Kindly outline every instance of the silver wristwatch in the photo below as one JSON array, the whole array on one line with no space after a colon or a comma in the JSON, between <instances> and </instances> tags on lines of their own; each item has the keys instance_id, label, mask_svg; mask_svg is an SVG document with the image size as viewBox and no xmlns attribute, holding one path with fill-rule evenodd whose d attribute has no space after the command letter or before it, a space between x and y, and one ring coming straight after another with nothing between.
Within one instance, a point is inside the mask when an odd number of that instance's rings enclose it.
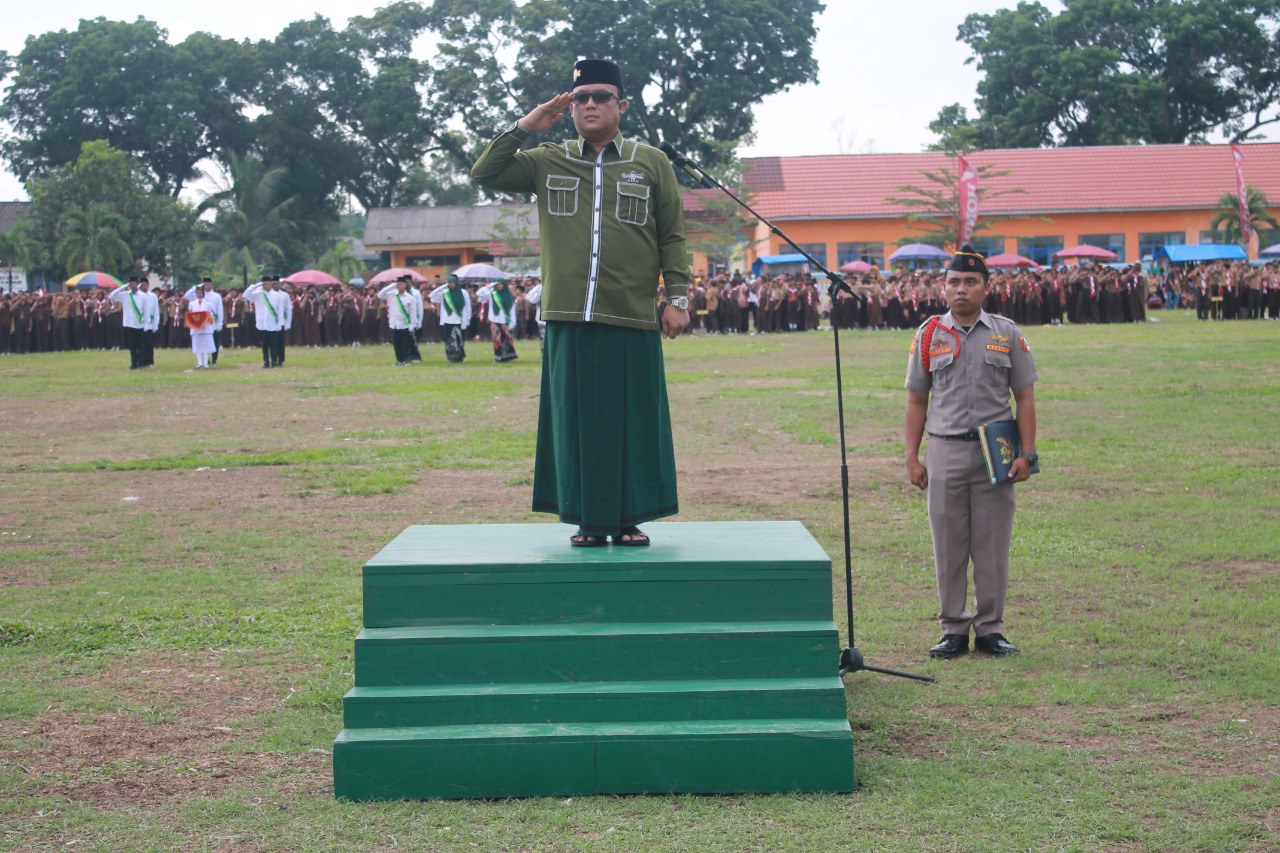
<instances>
[{"instance_id":1,"label":"silver wristwatch","mask_svg":"<svg viewBox=\"0 0 1280 853\"><path fill-rule=\"evenodd\" d=\"M675 309L687 312L688 311L689 301L687 297L673 297L668 300L668 304Z\"/></svg>"}]
</instances>

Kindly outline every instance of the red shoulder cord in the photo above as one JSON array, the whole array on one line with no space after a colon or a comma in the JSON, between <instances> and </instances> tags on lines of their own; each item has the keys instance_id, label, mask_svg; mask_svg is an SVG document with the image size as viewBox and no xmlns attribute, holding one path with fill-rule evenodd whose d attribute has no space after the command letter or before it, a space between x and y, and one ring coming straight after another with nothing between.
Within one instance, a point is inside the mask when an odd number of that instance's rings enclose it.
<instances>
[{"instance_id":1,"label":"red shoulder cord","mask_svg":"<svg viewBox=\"0 0 1280 853\"><path fill-rule=\"evenodd\" d=\"M959 335L941 323L940 316L934 315L927 323L920 339L920 350L922 365L926 373L931 373L931 344L935 331L939 329L955 338L955 353L953 358L959 355L961 345Z\"/></svg>"}]
</instances>

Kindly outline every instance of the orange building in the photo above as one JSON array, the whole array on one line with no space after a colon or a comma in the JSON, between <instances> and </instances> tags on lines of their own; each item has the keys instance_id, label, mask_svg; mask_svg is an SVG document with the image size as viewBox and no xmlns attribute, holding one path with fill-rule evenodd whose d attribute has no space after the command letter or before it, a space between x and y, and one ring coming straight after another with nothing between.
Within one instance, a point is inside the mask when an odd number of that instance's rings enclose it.
<instances>
[{"instance_id":1,"label":"orange building","mask_svg":"<svg viewBox=\"0 0 1280 853\"><path fill-rule=\"evenodd\" d=\"M1150 146L996 150L970 153L969 164L1009 173L986 181L980 216L1003 218L976 234L975 247L984 254L1015 253L1049 265L1054 251L1084 243L1103 246L1130 263L1149 256L1162 246L1213 242L1208 228L1222 195L1238 191L1233 158L1228 145ZM746 180L754 208L830 269L860 257L882 267L900 242L914 242L923 232L906 220L910 208L885 201L888 197L905 195L899 188L908 185L937 188L923 173L956 172L955 157L941 153L752 158L745 160ZM1280 143L1243 145L1245 182L1279 205L1270 212L1280 220ZM791 254L794 250L761 224L745 259L748 266L759 256ZM1254 237L1250 253L1280 240L1280 234L1266 232Z\"/></svg>"}]
</instances>

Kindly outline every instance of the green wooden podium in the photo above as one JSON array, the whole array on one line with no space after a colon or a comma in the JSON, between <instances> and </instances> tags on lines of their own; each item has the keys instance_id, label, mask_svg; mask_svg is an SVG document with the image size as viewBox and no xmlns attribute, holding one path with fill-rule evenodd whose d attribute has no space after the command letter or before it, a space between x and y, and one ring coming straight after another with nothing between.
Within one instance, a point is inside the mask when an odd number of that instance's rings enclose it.
<instances>
[{"instance_id":1,"label":"green wooden podium","mask_svg":"<svg viewBox=\"0 0 1280 853\"><path fill-rule=\"evenodd\" d=\"M852 737L837 669L841 648L831 613L831 562L825 553L799 522L651 523L644 526L654 544L650 547L570 548L571 527L555 524L411 526L363 567L364 629L355 640L355 686L344 698L344 728L333 745L335 795L350 800L497 797L638 793L837 792L853 789Z\"/></svg>"}]
</instances>

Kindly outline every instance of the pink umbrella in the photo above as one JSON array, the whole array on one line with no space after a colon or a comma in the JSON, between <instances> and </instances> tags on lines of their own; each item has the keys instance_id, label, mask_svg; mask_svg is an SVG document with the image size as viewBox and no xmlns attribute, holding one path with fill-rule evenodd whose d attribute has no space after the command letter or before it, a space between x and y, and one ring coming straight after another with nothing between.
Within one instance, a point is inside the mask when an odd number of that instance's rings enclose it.
<instances>
[{"instance_id":1,"label":"pink umbrella","mask_svg":"<svg viewBox=\"0 0 1280 853\"><path fill-rule=\"evenodd\" d=\"M1111 261L1116 261L1119 255L1104 248L1086 244L1081 245L1060 251L1055 253L1055 257L1064 258L1081 258Z\"/></svg>"},{"instance_id":2,"label":"pink umbrella","mask_svg":"<svg viewBox=\"0 0 1280 853\"><path fill-rule=\"evenodd\" d=\"M379 273L369 280L369 284L376 285L381 285L390 283L397 280L404 275L409 275L412 280L417 283L422 283L428 281L425 277L413 270L405 268L392 268Z\"/></svg>"},{"instance_id":3,"label":"pink umbrella","mask_svg":"<svg viewBox=\"0 0 1280 853\"><path fill-rule=\"evenodd\" d=\"M341 281L325 272L313 269L299 271L281 280L282 282L297 285L342 285Z\"/></svg>"},{"instance_id":4,"label":"pink umbrella","mask_svg":"<svg viewBox=\"0 0 1280 853\"><path fill-rule=\"evenodd\" d=\"M843 264L837 270L841 272L858 273L863 273L870 272L874 267L870 264L864 261L856 260Z\"/></svg>"},{"instance_id":5,"label":"pink umbrella","mask_svg":"<svg viewBox=\"0 0 1280 853\"><path fill-rule=\"evenodd\" d=\"M1010 254L998 254L986 258L987 266L995 268L1018 267L1028 268L1032 267L1039 268L1039 264L1032 260L1023 256Z\"/></svg>"}]
</instances>

